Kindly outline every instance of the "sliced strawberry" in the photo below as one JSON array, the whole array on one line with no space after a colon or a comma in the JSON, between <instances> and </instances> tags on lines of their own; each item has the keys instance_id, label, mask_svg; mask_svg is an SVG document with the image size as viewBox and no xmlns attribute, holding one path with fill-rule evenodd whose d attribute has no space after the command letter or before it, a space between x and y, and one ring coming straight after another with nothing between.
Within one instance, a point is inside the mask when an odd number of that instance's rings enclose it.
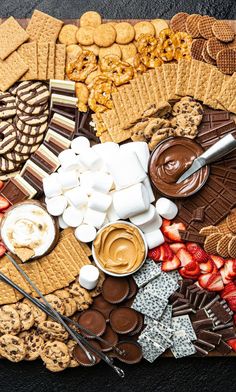
<instances>
[{"instance_id":1,"label":"sliced strawberry","mask_svg":"<svg viewBox=\"0 0 236 392\"><path fill-rule=\"evenodd\" d=\"M230 308L233 312L236 312L236 296L231 296L233 297L228 297L227 300L227 302Z\"/></svg>"},{"instance_id":2,"label":"sliced strawberry","mask_svg":"<svg viewBox=\"0 0 236 392\"><path fill-rule=\"evenodd\" d=\"M4 184L4 182L0 180L0 190L3 188Z\"/></svg>"},{"instance_id":3,"label":"sliced strawberry","mask_svg":"<svg viewBox=\"0 0 236 392\"><path fill-rule=\"evenodd\" d=\"M183 248L179 250L176 255L179 259L181 262L181 267L185 267L187 264L192 262L193 261L193 257L192 256L186 249Z\"/></svg>"},{"instance_id":4,"label":"sliced strawberry","mask_svg":"<svg viewBox=\"0 0 236 392\"><path fill-rule=\"evenodd\" d=\"M192 254L199 248L199 245L196 243L192 242L188 242L186 245L187 250Z\"/></svg>"},{"instance_id":5,"label":"sliced strawberry","mask_svg":"<svg viewBox=\"0 0 236 392\"><path fill-rule=\"evenodd\" d=\"M198 275L200 274L200 270L199 265L197 262L193 261L190 263L189 263L184 267L186 272L190 275Z\"/></svg>"},{"instance_id":6,"label":"sliced strawberry","mask_svg":"<svg viewBox=\"0 0 236 392\"><path fill-rule=\"evenodd\" d=\"M225 285L223 292L222 290L221 296L222 298L227 299L229 297L236 296L236 284L233 282L228 283L226 286Z\"/></svg>"},{"instance_id":7,"label":"sliced strawberry","mask_svg":"<svg viewBox=\"0 0 236 392\"><path fill-rule=\"evenodd\" d=\"M216 274L217 270L214 263L211 259L207 259L209 260L207 262L203 262L199 263L199 266L202 274L211 273L215 272ZM193 257L194 259L194 256Z\"/></svg>"},{"instance_id":8,"label":"sliced strawberry","mask_svg":"<svg viewBox=\"0 0 236 392\"><path fill-rule=\"evenodd\" d=\"M0 257L1 257L5 254L6 250L6 248L4 244L0 241Z\"/></svg>"},{"instance_id":9,"label":"sliced strawberry","mask_svg":"<svg viewBox=\"0 0 236 392\"><path fill-rule=\"evenodd\" d=\"M0 194L0 212L6 210L10 205L10 204L7 199L6 199L2 196Z\"/></svg>"},{"instance_id":10,"label":"sliced strawberry","mask_svg":"<svg viewBox=\"0 0 236 392\"><path fill-rule=\"evenodd\" d=\"M157 261L161 261L160 258L161 253L160 250L160 246L158 247L156 247L152 249L149 249L148 253L148 257L154 261L159 262Z\"/></svg>"},{"instance_id":11,"label":"sliced strawberry","mask_svg":"<svg viewBox=\"0 0 236 392\"><path fill-rule=\"evenodd\" d=\"M220 273L224 284L226 285L232 281L231 277L230 280L227 276L226 272L224 268L222 268L219 270L219 274Z\"/></svg>"},{"instance_id":12,"label":"sliced strawberry","mask_svg":"<svg viewBox=\"0 0 236 392\"><path fill-rule=\"evenodd\" d=\"M165 261L162 263L162 267L161 269L166 272L167 272L178 269L179 268L181 264L180 261L176 255L174 255L172 259L173 260Z\"/></svg>"},{"instance_id":13,"label":"sliced strawberry","mask_svg":"<svg viewBox=\"0 0 236 392\"><path fill-rule=\"evenodd\" d=\"M191 243L191 242L186 245L187 250L192 254L194 260L198 262L207 262L209 258L208 254L196 243Z\"/></svg>"},{"instance_id":14,"label":"sliced strawberry","mask_svg":"<svg viewBox=\"0 0 236 392\"><path fill-rule=\"evenodd\" d=\"M221 257L217 255L218 256L214 255L209 255L209 256L213 261L217 269L220 269L224 264L225 260Z\"/></svg>"},{"instance_id":15,"label":"sliced strawberry","mask_svg":"<svg viewBox=\"0 0 236 392\"><path fill-rule=\"evenodd\" d=\"M215 273L211 274L209 275L211 275L209 280L208 283L207 289L210 291L222 291L224 287L224 284L220 273Z\"/></svg>"},{"instance_id":16,"label":"sliced strawberry","mask_svg":"<svg viewBox=\"0 0 236 392\"><path fill-rule=\"evenodd\" d=\"M186 249L186 245L183 243L173 243L169 244L169 245L174 254L178 254L176 253L181 249Z\"/></svg>"},{"instance_id":17,"label":"sliced strawberry","mask_svg":"<svg viewBox=\"0 0 236 392\"><path fill-rule=\"evenodd\" d=\"M211 274L209 273L207 274L203 274L199 276L198 281L199 285L203 288L206 289L208 287L208 283L211 276Z\"/></svg>"},{"instance_id":18,"label":"sliced strawberry","mask_svg":"<svg viewBox=\"0 0 236 392\"><path fill-rule=\"evenodd\" d=\"M161 245L163 251L164 249L164 255L163 255L161 260L164 261L169 261L173 259L174 254L168 244L164 243L165 244Z\"/></svg>"},{"instance_id":19,"label":"sliced strawberry","mask_svg":"<svg viewBox=\"0 0 236 392\"><path fill-rule=\"evenodd\" d=\"M4 215L3 213L0 213L0 224L1 222L1 221Z\"/></svg>"},{"instance_id":20,"label":"sliced strawberry","mask_svg":"<svg viewBox=\"0 0 236 392\"><path fill-rule=\"evenodd\" d=\"M170 225L164 224L161 229L166 238L167 238L172 241L176 242L180 242L182 241L179 233L179 230L184 230L186 229L184 224L182 223L174 223Z\"/></svg>"},{"instance_id":21,"label":"sliced strawberry","mask_svg":"<svg viewBox=\"0 0 236 392\"><path fill-rule=\"evenodd\" d=\"M186 267L183 267L179 269L179 271L180 275L184 278L195 280L197 280L199 275L198 274L196 275L189 274L188 270L187 272L185 268Z\"/></svg>"},{"instance_id":22,"label":"sliced strawberry","mask_svg":"<svg viewBox=\"0 0 236 392\"><path fill-rule=\"evenodd\" d=\"M171 221L167 219L163 219L162 222L162 223L161 229L165 229L164 228L171 225Z\"/></svg>"},{"instance_id":23,"label":"sliced strawberry","mask_svg":"<svg viewBox=\"0 0 236 392\"><path fill-rule=\"evenodd\" d=\"M228 259L230 260L225 260L224 267L225 273L226 271L226 276L228 279L236 277L236 259Z\"/></svg>"},{"instance_id":24,"label":"sliced strawberry","mask_svg":"<svg viewBox=\"0 0 236 392\"><path fill-rule=\"evenodd\" d=\"M227 339L227 344L231 346L229 347L233 348L231 349L236 352L236 338L228 340Z\"/></svg>"}]
</instances>

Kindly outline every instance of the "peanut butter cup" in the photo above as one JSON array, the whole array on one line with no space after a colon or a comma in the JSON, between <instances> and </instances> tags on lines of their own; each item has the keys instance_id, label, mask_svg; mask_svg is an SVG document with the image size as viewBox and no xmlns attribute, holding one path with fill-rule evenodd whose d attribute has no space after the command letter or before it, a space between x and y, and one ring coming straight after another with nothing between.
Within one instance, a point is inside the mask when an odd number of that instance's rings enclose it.
<instances>
[{"instance_id":1,"label":"peanut butter cup","mask_svg":"<svg viewBox=\"0 0 236 392\"><path fill-rule=\"evenodd\" d=\"M126 363L127 364L133 364L138 363L141 361L142 357L142 351L141 347L137 342L131 341L122 341L124 342L120 342L117 344L117 348L118 348L125 351L125 354L123 355L116 354L117 358L122 362Z\"/></svg>"},{"instance_id":2,"label":"peanut butter cup","mask_svg":"<svg viewBox=\"0 0 236 392\"><path fill-rule=\"evenodd\" d=\"M97 364L102 360L97 355L88 349L88 351L92 353L96 359L95 363L93 364L91 363L82 349L77 345L76 345L73 351L73 356L75 360L79 363L84 366L92 366ZM98 350L101 350L101 346L95 341L91 341L90 344Z\"/></svg>"},{"instance_id":3,"label":"peanut butter cup","mask_svg":"<svg viewBox=\"0 0 236 392\"><path fill-rule=\"evenodd\" d=\"M109 351L113 348L111 347L115 345L118 343L118 337L117 333L113 331L113 329L109 326L111 325L107 325L105 332L102 336L103 339L107 341L110 345L105 344L101 342L100 344L102 349L102 351L107 352L105 351Z\"/></svg>"},{"instance_id":4,"label":"peanut butter cup","mask_svg":"<svg viewBox=\"0 0 236 392\"><path fill-rule=\"evenodd\" d=\"M91 308L97 310L103 314L107 322L108 320L109 322L109 316L111 311L116 308L116 305L114 305L108 302L103 298L102 294L98 295L100 296L95 297L92 305Z\"/></svg>"},{"instance_id":5,"label":"peanut butter cup","mask_svg":"<svg viewBox=\"0 0 236 392\"><path fill-rule=\"evenodd\" d=\"M129 284L127 279L123 278L107 277L103 283L102 292L104 299L110 303L114 304L119 303L126 299L129 293Z\"/></svg>"},{"instance_id":6,"label":"peanut butter cup","mask_svg":"<svg viewBox=\"0 0 236 392\"><path fill-rule=\"evenodd\" d=\"M81 314L78 318L78 323L82 326L98 336L100 336L105 332L106 326L106 322L105 318L102 313L96 310L92 309L91 309L81 313ZM92 338L92 336L85 332L81 331L82 334L87 337Z\"/></svg>"}]
</instances>

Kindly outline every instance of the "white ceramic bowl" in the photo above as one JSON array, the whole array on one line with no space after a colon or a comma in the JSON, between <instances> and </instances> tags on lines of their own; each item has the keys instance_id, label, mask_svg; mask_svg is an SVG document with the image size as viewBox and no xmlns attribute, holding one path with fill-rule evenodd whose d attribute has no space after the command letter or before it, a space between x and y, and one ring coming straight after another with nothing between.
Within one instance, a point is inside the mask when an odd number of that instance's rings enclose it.
<instances>
[{"instance_id":1,"label":"white ceramic bowl","mask_svg":"<svg viewBox=\"0 0 236 392\"><path fill-rule=\"evenodd\" d=\"M105 228L111 225L111 224L115 224L122 223L135 228L138 230L143 240L145 248L145 253L144 258L140 265L133 271L128 273L122 274L114 273L107 270L101 265L96 256L94 248L94 245L92 245L92 254L94 261L98 268L108 275L116 277L125 277L133 274L139 270L143 265L147 257L148 249L148 248L144 235L140 229L138 227L131 223L126 221L120 220L112 222L111 222L103 226L97 233L97 235Z\"/></svg>"}]
</instances>

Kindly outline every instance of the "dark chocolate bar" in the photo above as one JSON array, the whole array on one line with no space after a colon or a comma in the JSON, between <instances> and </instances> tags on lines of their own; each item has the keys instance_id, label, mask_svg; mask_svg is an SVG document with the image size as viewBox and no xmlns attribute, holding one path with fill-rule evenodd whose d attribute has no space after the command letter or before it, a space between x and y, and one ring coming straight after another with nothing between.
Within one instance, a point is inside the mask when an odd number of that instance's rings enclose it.
<instances>
[{"instance_id":1,"label":"dark chocolate bar","mask_svg":"<svg viewBox=\"0 0 236 392\"><path fill-rule=\"evenodd\" d=\"M232 315L225 309L224 309L222 305L217 301L214 305L210 307L210 310L217 319L218 320L222 323L226 324L228 322L232 319Z\"/></svg>"},{"instance_id":2,"label":"dark chocolate bar","mask_svg":"<svg viewBox=\"0 0 236 392\"><path fill-rule=\"evenodd\" d=\"M196 350L198 355L202 356L206 356L208 355L208 351L203 349L203 348L198 345L194 343L194 346Z\"/></svg>"},{"instance_id":3,"label":"dark chocolate bar","mask_svg":"<svg viewBox=\"0 0 236 392\"><path fill-rule=\"evenodd\" d=\"M236 334L235 329L234 327L230 327L228 328L222 329L220 332L220 333L222 337L222 339L226 341L230 339L234 339L236 338Z\"/></svg>"},{"instance_id":4,"label":"dark chocolate bar","mask_svg":"<svg viewBox=\"0 0 236 392\"><path fill-rule=\"evenodd\" d=\"M216 350L223 355L228 355L232 350L232 349L227 343L222 340L221 340L219 344L216 346Z\"/></svg>"},{"instance_id":5,"label":"dark chocolate bar","mask_svg":"<svg viewBox=\"0 0 236 392\"><path fill-rule=\"evenodd\" d=\"M195 343L196 344L209 352L210 351L214 350L215 349L215 345L212 344L207 341L203 340L198 338Z\"/></svg>"},{"instance_id":6,"label":"dark chocolate bar","mask_svg":"<svg viewBox=\"0 0 236 392\"><path fill-rule=\"evenodd\" d=\"M182 240L188 242L194 242L199 244L202 245L204 244L206 236L193 232L183 230L179 230L179 233Z\"/></svg>"},{"instance_id":7,"label":"dark chocolate bar","mask_svg":"<svg viewBox=\"0 0 236 392\"><path fill-rule=\"evenodd\" d=\"M209 318L207 318L205 319L195 321L192 323L193 327L194 328L196 332L201 330L202 329L207 329L205 330L212 329L214 324L213 325L213 320Z\"/></svg>"},{"instance_id":8,"label":"dark chocolate bar","mask_svg":"<svg viewBox=\"0 0 236 392\"><path fill-rule=\"evenodd\" d=\"M216 333L211 331L206 330L202 330L197 334L198 338L208 342L214 345L216 345L220 343L221 338L221 334Z\"/></svg>"},{"instance_id":9,"label":"dark chocolate bar","mask_svg":"<svg viewBox=\"0 0 236 392\"><path fill-rule=\"evenodd\" d=\"M220 164L216 165L218 164L214 165L211 165L211 176L221 181L225 186L234 191L236 191L236 170L228 168L229 167L221 166Z\"/></svg>"}]
</instances>

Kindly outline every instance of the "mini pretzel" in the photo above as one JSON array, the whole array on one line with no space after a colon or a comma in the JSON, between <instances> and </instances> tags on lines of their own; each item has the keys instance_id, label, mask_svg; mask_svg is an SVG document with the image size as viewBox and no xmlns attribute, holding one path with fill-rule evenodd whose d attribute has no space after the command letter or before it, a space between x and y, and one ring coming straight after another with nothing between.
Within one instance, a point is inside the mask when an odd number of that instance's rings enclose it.
<instances>
[{"instance_id":1,"label":"mini pretzel","mask_svg":"<svg viewBox=\"0 0 236 392\"><path fill-rule=\"evenodd\" d=\"M158 43L157 39L153 36L149 34L141 34L138 39L137 42L137 48L139 53L142 54L146 54L151 52L156 49Z\"/></svg>"},{"instance_id":2,"label":"mini pretzel","mask_svg":"<svg viewBox=\"0 0 236 392\"><path fill-rule=\"evenodd\" d=\"M111 98L112 93L116 91L116 87L114 85L113 81L107 77L102 75L99 75L93 82L92 88L91 90L88 101L89 106L95 113L100 112L100 113L105 111L108 109L112 109L113 105L112 104L112 96Z\"/></svg>"},{"instance_id":3,"label":"mini pretzel","mask_svg":"<svg viewBox=\"0 0 236 392\"><path fill-rule=\"evenodd\" d=\"M167 41L169 40L173 42L175 38L175 36L174 32L170 29L164 29L160 32L159 36L159 40L161 44L163 44Z\"/></svg>"},{"instance_id":4,"label":"mini pretzel","mask_svg":"<svg viewBox=\"0 0 236 392\"><path fill-rule=\"evenodd\" d=\"M101 69L106 75L108 77L114 82L116 86L119 86L126 83L130 80L131 80L134 74L134 71L132 66L127 62L121 61L118 56L114 55L108 55L101 59L100 65Z\"/></svg>"},{"instance_id":5,"label":"mini pretzel","mask_svg":"<svg viewBox=\"0 0 236 392\"><path fill-rule=\"evenodd\" d=\"M89 51L83 51L77 58L75 61L69 63L67 66L66 72L67 76L70 80L78 81L84 81L91 72L97 69L97 64L96 57L93 52Z\"/></svg>"},{"instance_id":6,"label":"mini pretzel","mask_svg":"<svg viewBox=\"0 0 236 392\"><path fill-rule=\"evenodd\" d=\"M142 62L140 54L138 52L138 55L137 53L133 59L134 75L136 76L141 75L147 71L147 69L146 65Z\"/></svg>"},{"instance_id":7,"label":"mini pretzel","mask_svg":"<svg viewBox=\"0 0 236 392\"><path fill-rule=\"evenodd\" d=\"M163 58L162 60L160 52L158 48L155 49L155 50L149 53L147 53L143 55L141 55L141 60L146 67L150 68L154 68L159 67L163 62Z\"/></svg>"},{"instance_id":8,"label":"mini pretzel","mask_svg":"<svg viewBox=\"0 0 236 392\"><path fill-rule=\"evenodd\" d=\"M192 42L192 37L188 34L184 32L178 32L176 33L175 33L173 41L176 48L187 49L189 50L191 46Z\"/></svg>"},{"instance_id":9,"label":"mini pretzel","mask_svg":"<svg viewBox=\"0 0 236 392\"><path fill-rule=\"evenodd\" d=\"M102 72L107 72L111 71L111 70L116 68L116 67L120 61L120 60L119 56L115 55L105 55L100 61L100 67Z\"/></svg>"}]
</instances>

